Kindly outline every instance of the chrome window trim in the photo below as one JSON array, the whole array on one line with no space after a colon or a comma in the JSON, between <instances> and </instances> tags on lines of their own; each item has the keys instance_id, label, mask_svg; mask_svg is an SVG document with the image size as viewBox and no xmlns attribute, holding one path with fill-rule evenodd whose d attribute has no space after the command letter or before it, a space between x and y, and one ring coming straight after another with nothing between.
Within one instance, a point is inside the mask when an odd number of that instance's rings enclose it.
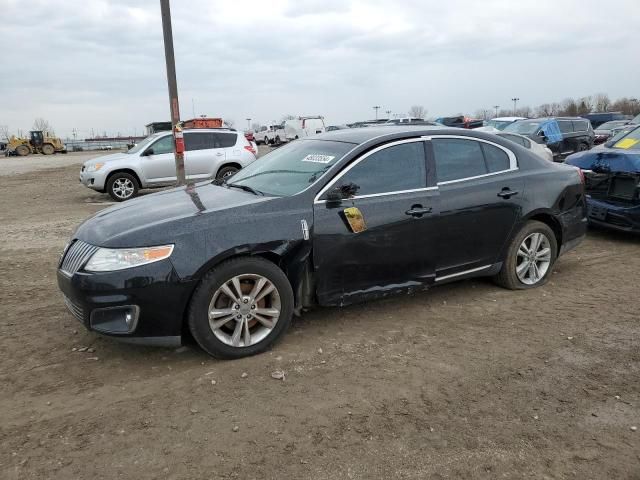
<instances>
[{"instance_id":1,"label":"chrome window trim","mask_svg":"<svg viewBox=\"0 0 640 480\"><path fill-rule=\"evenodd\" d=\"M440 277L435 277L435 282L442 281L452 278L485 270L491 267L493 265L487 265L475 268L464 271L451 274Z\"/></svg>"},{"instance_id":2,"label":"chrome window trim","mask_svg":"<svg viewBox=\"0 0 640 480\"><path fill-rule=\"evenodd\" d=\"M425 137L415 137L411 138L398 140L381 145L367 152L358 158L341 171L323 187L320 191L314 198L314 204L321 204L327 201L318 199L337 182L341 178L349 171L362 161L369 157L371 155L385 149L398 145L417 142L424 143ZM393 194L408 193L415 191L423 191L437 189L437 187L424 187L422 188L409 190L399 191L384 192L373 194L363 195L351 197L351 199L366 198L377 196L381 196Z\"/></svg>"},{"instance_id":3,"label":"chrome window trim","mask_svg":"<svg viewBox=\"0 0 640 480\"><path fill-rule=\"evenodd\" d=\"M496 143L487 140L469 136L457 135L431 135L428 137L424 137L429 140L436 139L460 139L480 142L488 144L503 150L508 156L510 165L508 169L470 177L466 177L458 179L439 182L436 182L438 186L443 185L447 185L481 178L493 176L519 170L516 156L512 151L505 147ZM436 164L436 177L437 175L437 166Z\"/></svg>"}]
</instances>

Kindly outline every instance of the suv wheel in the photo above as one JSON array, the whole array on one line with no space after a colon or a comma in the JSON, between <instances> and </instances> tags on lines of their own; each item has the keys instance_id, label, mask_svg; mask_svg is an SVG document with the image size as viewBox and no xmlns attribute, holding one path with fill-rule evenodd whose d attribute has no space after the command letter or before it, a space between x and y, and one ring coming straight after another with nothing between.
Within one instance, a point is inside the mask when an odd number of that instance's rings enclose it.
<instances>
[{"instance_id":1,"label":"suv wheel","mask_svg":"<svg viewBox=\"0 0 640 480\"><path fill-rule=\"evenodd\" d=\"M269 145L270 142L269 141L268 137L265 137L264 140L264 145Z\"/></svg>"},{"instance_id":2,"label":"suv wheel","mask_svg":"<svg viewBox=\"0 0 640 480\"><path fill-rule=\"evenodd\" d=\"M128 173L122 172L118 172L109 177L107 182L106 191L108 192L112 199L119 202L127 200L136 196L139 188L138 183L135 177Z\"/></svg>"},{"instance_id":3,"label":"suv wheel","mask_svg":"<svg viewBox=\"0 0 640 480\"><path fill-rule=\"evenodd\" d=\"M281 145L281 140L279 136L276 136L275 139L275 145L277 146Z\"/></svg>"},{"instance_id":4,"label":"suv wheel","mask_svg":"<svg viewBox=\"0 0 640 480\"><path fill-rule=\"evenodd\" d=\"M513 239L509 247L506 258L500 271L495 278L496 283L508 289L526 289L543 285L547 281L557 256L557 243L554 233L548 225L537 221L529 221Z\"/></svg>"},{"instance_id":5,"label":"suv wheel","mask_svg":"<svg viewBox=\"0 0 640 480\"><path fill-rule=\"evenodd\" d=\"M244 257L227 261L214 268L206 274L197 288L189 305L188 318L188 326L194 338L203 349L214 357L225 359L239 358L263 352L284 334L291 321L293 312L294 300L292 288L284 272L273 263L261 258Z\"/></svg>"},{"instance_id":6,"label":"suv wheel","mask_svg":"<svg viewBox=\"0 0 640 480\"><path fill-rule=\"evenodd\" d=\"M218 172L216 176L216 179L225 179L232 176L240 170L236 167L232 166L226 166L221 168Z\"/></svg>"}]
</instances>

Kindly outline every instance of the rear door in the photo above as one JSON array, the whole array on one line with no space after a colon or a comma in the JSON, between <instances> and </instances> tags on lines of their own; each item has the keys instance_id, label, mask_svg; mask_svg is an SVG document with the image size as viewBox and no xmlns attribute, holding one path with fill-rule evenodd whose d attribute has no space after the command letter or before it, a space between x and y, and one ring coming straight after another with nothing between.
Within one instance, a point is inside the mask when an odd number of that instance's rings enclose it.
<instances>
[{"instance_id":1,"label":"rear door","mask_svg":"<svg viewBox=\"0 0 640 480\"><path fill-rule=\"evenodd\" d=\"M509 150L497 144L467 137L443 136L433 136L431 142L438 183L440 202L440 212L438 227L436 281L442 280L487 269L497 261L498 255L509 238L514 225L521 214L522 201L524 194L524 182L519 173L515 155Z\"/></svg>"},{"instance_id":2,"label":"rear door","mask_svg":"<svg viewBox=\"0 0 640 480\"><path fill-rule=\"evenodd\" d=\"M235 132L224 132L214 132L214 144L216 152L216 157L225 162L223 163L239 163L240 161L243 147L238 140L238 134ZM220 151L224 155L218 155Z\"/></svg>"},{"instance_id":3,"label":"rear door","mask_svg":"<svg viewBox=\"0 0 640 480\"><path fill-rule=\"evenodd\" d=\"M413 139L393 143L376 148L354 161L331 181L318 196L314 204L313 255L316 274L318 296L321 304L330 305L349 303L370 298L378 298L391 292L425 287L433 282L437 253L436 244L438 209L438 192L432 170L426 167L424 144L423 140ZM350 185L356 190L355 195L338 205L326 203L326 192L336 187ZM363 224L353 224L349 219L349 213L362 214Z\"/></svg>"},{"instance_id":4,"label":"rear door","mask_svg":"<svg viewBox=\"0 0 640 480\"><path fill-rule=\"evenodd\" d=\"M215 141L213 132L195 132L185 132L184 136L185 140L185 171L187 178L191 180L206 179L211 177L214 167L220 156L224 156L224 151L214 148ZM221 151L223 155L216 155Z\"/></svg>"},{"instance_id":5,"label":"rear door","mask_svg":"<svg viewBox=\"0 0 640 480\"><path fill-rule=\"evenodd\" d=\"M172 135L167 135L162 137L149 146L142 154L140 158L143 173L147 184L153 185L164 184L175 182L176 178L176 172L174 150L174 140Z\"/></svg>"}]
</instances>

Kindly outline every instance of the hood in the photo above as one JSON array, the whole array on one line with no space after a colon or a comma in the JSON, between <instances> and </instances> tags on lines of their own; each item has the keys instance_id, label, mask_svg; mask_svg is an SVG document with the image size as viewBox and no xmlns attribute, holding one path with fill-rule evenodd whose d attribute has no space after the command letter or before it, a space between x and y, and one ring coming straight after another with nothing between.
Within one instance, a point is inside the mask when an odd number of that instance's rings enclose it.
<instances>
[{"instance_id":1,"label":"hood","mask_svg":"<svg viewBox=\"0 0 640 480\"><path fill-rule=\"evenodd\" d=\"M627 172L636 173L640 172L640 151L606 148L594 149L573 154L567 157L565 163L571 165L576 166L584 170L591 170L604 173L613 172Z\"/></svg>"},{"instance_id":2,"label":"hood","mask_svg":"<svg viewBox=\"0 0 640 480\"><path fill-rule=\"evenodd\" d=\"M118 153L100 156L92 158L84 162L85 165L99 163L107 163L115 161L122 160L130 159L132 155L122 152Z\"/></svg>"},{"instance_id":3,"label":"hood","mask_svg":"<svg viewBox=\"0 0 640 480\"><path fill-rule=\"evenodd\" d=\"M183 232L197 228L199 218L207 217L208 222L213 217L216 224L225 225L242 213L250 211L252 207L276 199L272 197L261 197L241 190L212 185L208 183L193 184L139 197L108 208L99 212L79 226L74 237L97 246L110 247L147 246L158 244L169 243Z\"/></svg>"}]
</instances>

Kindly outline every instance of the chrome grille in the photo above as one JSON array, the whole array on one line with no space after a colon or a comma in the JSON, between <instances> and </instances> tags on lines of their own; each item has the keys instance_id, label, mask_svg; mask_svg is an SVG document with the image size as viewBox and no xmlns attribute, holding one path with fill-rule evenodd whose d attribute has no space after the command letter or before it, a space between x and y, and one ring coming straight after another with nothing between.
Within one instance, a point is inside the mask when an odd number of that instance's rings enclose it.
<instances>
[{"instance_id":1,"label":"chrome grille","mask_svg":"<svg viewBox=\"0 0 640 480\"><path fill-rule=\"evenodd\" d=\"M76 273L89 259L99 248L76 239L68 248L61 263L60 268L66 275L72 275Z\"/></svg>"},{"instance_id":2,"label":"chrome grille","mask_svg":"<svg viewBox=\"0 0 640 480\"><path fill-rule=\"evenodd\" d=\"M64 296L64 300L65 304L74 317L78 320L84 323L84 309L79 305L70 300L68 297Z\"/></svg>"}]
</instances>

